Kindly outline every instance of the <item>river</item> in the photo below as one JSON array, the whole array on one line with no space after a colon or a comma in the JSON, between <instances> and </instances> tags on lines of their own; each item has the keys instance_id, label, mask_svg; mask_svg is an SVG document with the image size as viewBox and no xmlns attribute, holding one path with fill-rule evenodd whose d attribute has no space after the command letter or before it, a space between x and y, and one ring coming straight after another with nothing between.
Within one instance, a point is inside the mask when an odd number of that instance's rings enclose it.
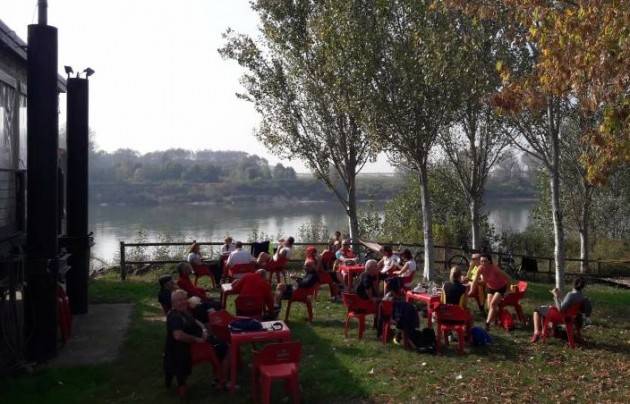
<instances>
[{"instance_id":1,"label":"river","mask_svg":"<svg viewBox=\"0 0 630 404\"><path fill-rule=\"evenodd\" d=\"M167 235L174 241L187 240L221 241L227 233L237 239L246 240L254 228L275 238L276 235L297 235L299 227L306 223L318 222L324 224L331 233L337 229L346 229L347 222L343 212L336 203L307 203L285 207L252 205L238 206L203 205L175 206L106 206L96 205L90 206L90 230L94 232L95 244L92 251L93 256L108 262L114 261L121 241L131 242L136 240L140 231L145 232L147 241L157 241ZM501 201L496 200L486 205L490 222L498 233L504 230L521 231L529 224L529 212L534 202L509 200Z\"/></svg>"}]
</instances>

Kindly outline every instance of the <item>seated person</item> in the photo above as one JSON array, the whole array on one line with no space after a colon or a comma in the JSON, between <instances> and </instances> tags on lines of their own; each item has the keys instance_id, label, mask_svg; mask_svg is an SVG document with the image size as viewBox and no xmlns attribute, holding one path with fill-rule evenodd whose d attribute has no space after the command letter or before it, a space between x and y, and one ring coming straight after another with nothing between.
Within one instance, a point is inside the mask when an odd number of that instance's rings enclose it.
<instances>
[{"instance_id":1,"label":"seated person","mask_svg":"<svg viewBox=\"0 0 630 404\"><path fill-rule=\"evenodd\" d=\"M334 271L334 267L336 259L335 254L334 242L332 240L329 244L327 249L323 251L319 258L320 264L320 269L326 273L332 280L334 284L334 290L332 292L335 301L340 297L341 291L344 287L341 279L339 273Z\"/></svg>"},{"instance_id":2,"label":"seated person","mask_svg":"<svg viewBox=\"0 0 630 404\"><path fill-rule=\"evenodd\" d=\"M226 271L235 266L236 265L240 265L252 263L254 262L254 257L247 251L243 249L243 245L241 241L237 241L235 244L235 249L229 255L226 261L225 266Z\"/></svg>"},{"instance_id":3,"label":"seated person","mask_svg":"<svg viewBox=\"0 0 630 404\"><path fill-rule=\"evenodd\" d=\"M308 259L305 262L304 269L306 273L304 277L298 277L294 275L290 276L296 281L295 285L280 283L277 285L275 299L275 311L278 312L281 306L281 300L290 300L295 289L308 289L314 287L319 281L317 274L317 266L312 264Z\"/></svg>"},{"instance_id":4,"label":"seated person","mask_svg":"<svg viewBox=\"0 0 630 404\"><path fill-rule=\"evenodd\" d=\"M335 252L341 249L343 240L342 235L343 234L339 231L335 231L333 240L332 240Z\"/></svg>"},{"instance_id":5,"label":"seated person","mask_svg":"<svg viewBox=\"0 0 630 404\"><path fill-rule=\"evenodd\" d=\"M192 265L194 272L199 272L203 273L205 272L212 275L215 281L215 285L219 285L222 272L220 267L215 266L211 269L208 265L204 264L202 256L200 250L200 245L196 243L193 243L190 248L187 257L186 261Z\"/></svg>"},{"instance_id":6,"label":"seated person","mask_svg":"<svg viewBox=\"0 0 630 404\"><path fill-rule=\"evenodd\" d=\"M193 272L191 264L187 262L180 262L177 267L178 276L177 285L180 289L184 290L190 296L196 296L202 299L207 299L206 290L202 288L195 286L191 280L190 276Z\"/></svg>"},{"instance_id":7,"label":"seated person","mask_svg":"<svg viewBox=\"0 0 630 404\"><path fill-rule=\"evenodd\" d=\"M264 269L260 269L253 273L246 273L243 277L232 282L232 292L240 295L241 296L247 296L261 298L265 301L265 310L268 314L273 312L274 300L271 285L266 280L267 273Z\"/></svg>"},{"instance_id":8,"label":"seated person","mask_svg":"<svg viewBox=\"0 0 630 404\"><path fill-rule=\"evenodd\" d=\"M224 244L221 248L221 255L230 256L228 255L236 249L236 245L234 244L233 239L232 237L228 236L229 237L225 237Z\"/></svg>"},{"instance_id":9,"label":"seated person","mask_svg":"<svg viewBox=\"0 0 630 404\"><path fill-rule=\"evenodd\" d=\"M486 304L488 308L488 313L486 321L486 330L489 330L491 325L499 311L499 304L507 291L509 279L498 267L493 264L489 254L485 254L480 257L480 266L478 270L476 279L472 283L469 293L469 297L474 297L479 282L483 281L487 289L487 299Z\"/></svg>"},{"instance_id":10,"label":"seated person","mask_svg":"<svg viewBox=\"0 0 630 404\"><path fill-rule=\"evenodd\" d=\"M265 252L261 252L258 257L256 261L259 267L269 270L278 269L283 267L287 262L290 258L294 242L294 237L289 237L281 243L277 249L273 256L271 256Z\"/></svg>"},{"instance_id":11,"label":"seated person","mask_svg":"<svg viewBox=\"0 0 630 404\"><path fill-rule=\"evenodd\" d=\"M342 242L341 248L336 251L335 256L337 260L342 262L349 261L354 261L357 259L356 255L352 249L350 240L346 239Z\"/></svg>"},{"instance_id":12,"label":"seated person","mask_svg":"<svg viewBox=\"0 0 630 404\"><path fill-rule=\"evenodd\" d=\"M383 256L378 263L378 267L381 273L385 274L389 276L393 274L394 271L400 270L400 256L393 254L392 246L387 245L383 247Z\"/></svg>"},{"instance_id":13,"label":"seated person","mask_svg":"<svg viewBox=\"0 0 630 404\"><path fill-rule=\"evenodd\" d=\"M223 375L227 375L229 370L228 351L228 346L210 334L204 325L193 318L189 312L186 292L182 290L174 290L171 295L172 309L168 314L166 323L167 331L164 353L165 386L170 387L174 377L176 378L178 394L182 397L186 395L186 380L192 370L193 355L202 355L206 352L213 352L220 361ZM219 380L220 384L224 384L224 380Z\"/></svg>"},{"instance_id":14,"label":"seated person","mask_svg":"<svg viewBox=\"0 0 630 404\"><path fill-rule=\"evenodd\" d=\"M173 279L171 275L164 275L159 278L160 289L158 293L158 300L162 307L165 314L167 314L171 309L171 293L178 288Z\"/></svg>"},{"instance_id":15,"label":"seated person","mask_svg":"<svg viewBox=\"0 0 630 404\"><path fill-rule=\"evenodd\" d=\"M401 257L404 261L401 270L393 270L392 274L393 276L401 278L403 287L409 289L412 287L413 278L417 269L417 265L410 250L406 249L401 253Z\"/></svg>"},{"instance_id":16,"label":"seated person","mask_svg":"<svg viewBox=\"0 0 630 404\"><path fill-rule=\"evenodd\" d=\"M463 308L465 308L465 299L468 289L466 285L462 284L462 276L461 271L458 266L453 266L450 272L449 281L443 285L443 296L442 303L448 304L459 305Z\"/></svg>"},{"instance_id":17,"label":"seated person","mask_svg":"<svg viewBox=\"0 0 630 404\"><path fill-rule=\"evenodd\" d=\"M210 309L217 310L221 309L220 304L210 299L202 301L198 296L191 296L189 299L189 309L194 318L203 323L208 322L208 312ZM172 292L179 289L170 275L165 275L159 278L160 290L158 294L158 299L166 315L172 309L171 301Z\"/></svg>"},{"instance_id":18,"label":"seated person","mask_svg":"<svg viewBox=\"0 0 630 404\"><path fill-rule=\"evenodd\" d=\"M394 338L394 343L399 344L402 338L401 332L408 336L412 334L415 329L419 327L419 319L416 307L412 304L405 301L405 292L403 288L401 278L391 278L387 284L387 292L383 298L383 301L393 301L393 307L392 318L396 323L396 327L399 331ZM388 319L378 319L381 321L385 321ZM381 331L382 327L378 327L379 332ZM412 348L414 348L412 341L408 341L412 344Z\"/></svg>"},{"instance_id":19,"label":"seated person","mask_svg":"<svg viewBox=\"0 0 630 404\"><path fill-rule=\"evenodd\" d=\"M554 306L540 306L533 312L534 333L531 338L531 342L537 342L541 336L543 331L543 321L549 311L550 307L554 307L563 313L572 306L577 304L581 305L581 313L590 318L592 307L590 300L583 295L582 290L587 285L583 277L575 278L573 290L570 292L560 301L560 291L555 287L551 292L554 298ZM576 319L576 326L575 328L578 339L580 338L580 331L582 323L582 319L580 315Z\"/></svg>"},{"instance_id":20,"label":"seated person","mask_svg":"<svg viewBox=\"0 0 630 404\"><path fill-rule=\"evenodd\" d=\"M374 310L377 304L381 299L379 292L379 281L385 279L384 275L379 273L377 260L368 260L365 265L365 270L359 276L358 282L355 291L359 298L365 301L366 305L365 304L366 309Z\"/></svg>"}]
</instances>

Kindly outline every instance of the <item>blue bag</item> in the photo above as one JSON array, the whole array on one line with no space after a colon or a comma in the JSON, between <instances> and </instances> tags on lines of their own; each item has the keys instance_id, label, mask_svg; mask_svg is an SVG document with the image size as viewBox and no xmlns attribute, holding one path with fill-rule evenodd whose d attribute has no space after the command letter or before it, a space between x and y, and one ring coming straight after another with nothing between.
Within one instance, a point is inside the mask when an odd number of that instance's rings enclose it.
<instances>
[{"instance_id":1,"label":"blue bag","mask_svg":"<svg viewBox=\"0 0 630 404\"><path fill-rule=\"evenodd\" d=\"M492 339L490 335L482 328L478 327L473 327L470 331L472 338L472 346L484 346L488 345L492 343Z\"/></svg>"}]
</instances>

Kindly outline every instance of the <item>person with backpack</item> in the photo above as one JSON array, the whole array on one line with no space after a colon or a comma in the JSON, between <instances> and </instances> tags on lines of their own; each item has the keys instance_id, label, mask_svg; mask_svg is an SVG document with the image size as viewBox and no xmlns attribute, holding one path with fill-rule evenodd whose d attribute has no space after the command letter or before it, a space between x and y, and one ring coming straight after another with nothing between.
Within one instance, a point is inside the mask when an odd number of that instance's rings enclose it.
<instances>
[{"instance_id":1,"label":"person with backpack","mask_svg":"<svg viewBox=\"0 0 630 404\"><path fill-rule=\"evenodd\" d=\"M590 317L592 310L592 306L590 300L581 293L586 285L585 279L581 277L575 278L573 290L567 294L560 300L560 293L559 289L555 288L551 290L554 300L554 306L541 306L534 310L533 319L534 332L531 338L531 342L534 343L538 341L542 335L543 329L543 322L550 308L554 307L561 312L565 312L571 307L575 305L580 305L581 314ZM579 339L582 322L582 315L576 318L576 333Z\"/></svg>"}]
</instances>

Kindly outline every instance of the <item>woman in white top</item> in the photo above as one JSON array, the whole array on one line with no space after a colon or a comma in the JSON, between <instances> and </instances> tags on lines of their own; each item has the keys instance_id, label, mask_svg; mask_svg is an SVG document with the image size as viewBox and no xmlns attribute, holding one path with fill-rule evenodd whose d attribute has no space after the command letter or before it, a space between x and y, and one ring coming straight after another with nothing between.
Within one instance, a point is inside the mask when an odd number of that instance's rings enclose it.
<instances>
[{"instance_id":1,"label":"woman in white top","mask_svg":"<svg viewBox=\"0 0 630 404\"><path fill-rule=\"evenodd\" d=\"M399 277L403 279L403 284L406 289L412 286L412 282L417 268L417 265L410 250L405 248L401 254L401 256L404 261L402 268L398 271L394 271L394 275Z\"/></svg>"}]
</instances>

